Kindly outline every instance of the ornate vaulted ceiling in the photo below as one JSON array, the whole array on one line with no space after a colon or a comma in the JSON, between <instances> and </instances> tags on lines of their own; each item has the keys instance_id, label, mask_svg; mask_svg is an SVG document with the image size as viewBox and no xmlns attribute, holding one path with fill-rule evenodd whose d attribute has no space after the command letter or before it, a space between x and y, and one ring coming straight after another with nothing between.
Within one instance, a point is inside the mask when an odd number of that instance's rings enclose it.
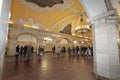
<instances>
[{"instance_id":1,"label":"ornate vaulted ceiling","mask_svg":"<svg viewBox=\"0 0 120 80\"><path fill-rule=\"evenodd\" d=\"M69 32L70 34L74 34L75 30L75 27L78 26L80 18L80 13L84 12L83 8L79 2L78 0L12 0L11 11L11 20L13 24L22 25L28 27L36 28L39 29L46 30L54 32L61 32L66 29L67 25L71 25L71 33ZM86 15L85 18L87 17Z\"/></svg>"}]
</instances>

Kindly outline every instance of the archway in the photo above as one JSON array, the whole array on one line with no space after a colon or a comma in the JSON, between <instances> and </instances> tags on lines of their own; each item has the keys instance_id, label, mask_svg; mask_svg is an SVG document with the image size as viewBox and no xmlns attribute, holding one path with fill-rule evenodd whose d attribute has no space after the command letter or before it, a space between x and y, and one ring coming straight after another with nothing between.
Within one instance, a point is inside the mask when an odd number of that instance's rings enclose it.
<instances>
[{"instance_id":1,"label":"archway","mask_svg":"<svg viewBox=\"0 0 120 80\"><path fill-rule=\"evenodd\" d=\"M70 46L69 42L70 44L70 40L66 38L62 39L61 38L60 45L61 47L65 47L66 49Z\"/></svg>"},{"instance_id":2,"label":"archway","mask_svg":"<svg viewBox=\"0 0 120 80\"><path fill-rule=\"evenodd\" d=\"M37 45L37 41L36 37L30 34L23 34L19 36L18 37L16 42L16 46L18 43L18 45L23 46L28 45L32 45L34 48L34 52L36 52Z\"/></svg>"},{"instance_id":3,"label":"archway","mask_svg":"<svg viewBox=\"0 0 120 80\"><path fill-rule=\"evenodd\" d=\"M51 52L52 51L52 47L54 47L55 43L54 39L50 37L44 37L43 43L42 47L43 46L45 51L47 52Z\"/></svg>"}]
</instances>

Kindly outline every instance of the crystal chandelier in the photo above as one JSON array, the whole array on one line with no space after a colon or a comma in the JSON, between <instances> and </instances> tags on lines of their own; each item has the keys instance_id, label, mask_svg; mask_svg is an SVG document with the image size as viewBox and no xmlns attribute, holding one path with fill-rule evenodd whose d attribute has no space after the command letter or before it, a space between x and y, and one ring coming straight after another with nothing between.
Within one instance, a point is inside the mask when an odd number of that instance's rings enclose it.
<instances>
[{"instance_id":1,"label":"crystal chandelier","mask_svg":"<svg viewBox=\"0 0 120 80\"><path fill-rule=\"evenodd\" d=\"M90 28L90 27L86 19L83 18L83 14L80 14L80 17L79 24L75 29L75 34L78 36L84 38L89 36L86 35L90 33L87 33L91 31ZM85 15L86 15L86 14L85 13Z\"/></svg>"}]
</instances>

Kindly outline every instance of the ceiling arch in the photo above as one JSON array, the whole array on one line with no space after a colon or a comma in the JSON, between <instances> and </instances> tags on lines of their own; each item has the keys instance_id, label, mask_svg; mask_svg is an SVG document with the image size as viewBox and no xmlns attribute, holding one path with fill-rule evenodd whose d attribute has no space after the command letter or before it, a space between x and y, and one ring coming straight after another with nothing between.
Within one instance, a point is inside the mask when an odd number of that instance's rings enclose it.
<instances>
[{"instance_id":1,"label":"ceiling arch","mask_svg":"<svg viewBox=\"0 0 120 80\"><path fill-rule=\"evenodd\" d=\"M101 14L107 11L107 10L104 0L79 0L79 1L82 5L87 13L89 17L93 17Z\"/></svg>"},{"instance_id":2,"label":"ceiling arch","mask_svg":"<svg viewBox=\"0 0 120 80\"><path fill-rule=\"evenodd\" d=\"M79 0L80 4L82 4L83 7L89 18L97 16L107 12L108 11L112 10L116 10L119 17L120 17L120 0Z\"/></svg>"}]
</instances>

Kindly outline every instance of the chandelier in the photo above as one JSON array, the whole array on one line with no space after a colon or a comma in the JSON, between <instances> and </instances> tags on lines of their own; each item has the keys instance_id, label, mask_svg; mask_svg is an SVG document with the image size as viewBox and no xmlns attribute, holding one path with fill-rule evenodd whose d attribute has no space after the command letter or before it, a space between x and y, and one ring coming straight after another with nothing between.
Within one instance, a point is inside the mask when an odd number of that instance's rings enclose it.
<instances>
[{"instance_id":1,"label":"chandelier","mask_svg":"<svg viewBox=\"0 0 120 80\"><path fill-rule=\"evenodd\" d=\"M80 16L79 23L75 28L75 35L79 37L80 37L81 41L80 39L81 45L86 46L86 45L90 46L92 43L92 33L91 26L87 21L86 13L81 13Z\"/></svg>"},{"instance_id":2,"label":"chandelier","mask_svg":"<svg viewBox=\"0 0 120 80\"><path fill-rule=\"evenodd\" d=\"M85 32L90 30L90 29L89 25L85 24L87 25L80 25L75 28L75 31L78 32Z\"/></svg>"},{"instance_id":3,"label":"chandelier","mask_svg":"<svg viewBox=\"0 0 120 80\"><path fill-rule=\"evenodd\" d=\"M79 24L80 25L76 26L75 31L75 33L79 38L80 36L82 41L89 40L91 37L91 35L90 35L92 31L91 32L91 28L86 19L83 15L84 14L80 14ZM85 15L86 15L86 14L85 13Z\"/></svg>"}]
</instances>

